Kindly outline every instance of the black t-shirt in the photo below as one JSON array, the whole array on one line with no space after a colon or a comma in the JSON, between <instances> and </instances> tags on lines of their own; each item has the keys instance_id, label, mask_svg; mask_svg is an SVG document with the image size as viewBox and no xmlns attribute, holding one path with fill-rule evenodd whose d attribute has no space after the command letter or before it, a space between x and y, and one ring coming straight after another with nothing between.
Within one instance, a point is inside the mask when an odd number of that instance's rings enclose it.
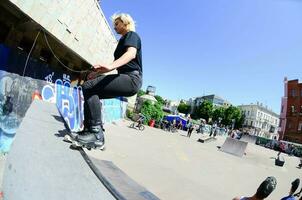
<instances>
[{"instance_id":1,"label":"black t-shirt","mask_svg":"<svg viewBox=\"0 0 302 200\"><path fill-rule=\"evenodd\" d=\"M128 47L135 47L137 50L136 57L126 64L118 68L118 73L125 73L130 72L136 70L138 70L141 75L142 73L142 55L141 44L141 40L139 36L136 32L130 31L123 36L121 37L115 50L114 55L115 60L116 60L122 56L127 50Z\"/></svg>"}]
</instances>

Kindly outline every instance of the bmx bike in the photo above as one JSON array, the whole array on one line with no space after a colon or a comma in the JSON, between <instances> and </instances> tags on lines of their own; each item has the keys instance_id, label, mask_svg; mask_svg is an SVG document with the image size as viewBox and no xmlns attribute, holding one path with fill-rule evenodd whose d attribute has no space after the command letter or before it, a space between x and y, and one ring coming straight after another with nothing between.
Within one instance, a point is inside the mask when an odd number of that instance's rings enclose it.
<instances>
[{"instance_id":1,"label":"bmx bike","mask_svg":"<svg viewBox=\"0 0 302 200\"><path fill-rule=\"evenodd\" d=\"M137 122L133 122L130 126L130 128L131 128L137 129L143 131L145 128L146 127L142 124L138 124Z\"/></svg>"}]
</instances>

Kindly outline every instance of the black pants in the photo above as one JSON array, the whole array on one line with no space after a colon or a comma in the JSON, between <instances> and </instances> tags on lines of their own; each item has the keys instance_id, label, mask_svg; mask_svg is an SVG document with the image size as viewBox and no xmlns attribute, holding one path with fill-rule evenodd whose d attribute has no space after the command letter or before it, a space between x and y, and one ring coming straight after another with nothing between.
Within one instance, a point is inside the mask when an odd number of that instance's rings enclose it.
<instances>
[{"instance_id":1,"label":"black pants","mask_svg":"<svg viewBox=\"0 0 302 200\"><path fill-rule=\"evenodd\" d=\"M191 137L192 132L194 128L189 128L187 136L190 137Z\"/></svg>"},{"instance_id":2,"label":"black pants","mask_svg":"<svg viewBox=\"0 0 302 200\"><path fill-rule=\"evenodd\" d=\"M123 96L132 96L137 93L140 88L141 88L142 82L141 76L137 73L130 73L128 74L118 74L102 75L94 79L85 81L82 86L84 98L84 126L86 127L100 125L102 124L101 109L100 99L105 99L118 97Z\"/></svg>"}]
</instances>

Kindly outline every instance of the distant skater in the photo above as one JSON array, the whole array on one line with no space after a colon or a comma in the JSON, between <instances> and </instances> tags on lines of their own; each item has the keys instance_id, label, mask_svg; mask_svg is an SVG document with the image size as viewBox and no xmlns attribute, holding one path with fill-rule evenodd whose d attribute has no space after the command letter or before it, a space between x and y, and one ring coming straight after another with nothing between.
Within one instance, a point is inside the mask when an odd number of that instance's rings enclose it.
<instances>
[{"instance_id":1,"label":"distant skater","mask_svg":"<svg viewBox=\"0 0 302 200\"><path fill-rule=\"evenodd\" d=\"M190 138L192 133L194 129L194 125L192 123L189 125L187 137L189 137Z\"/></svg>"}]
</instances>

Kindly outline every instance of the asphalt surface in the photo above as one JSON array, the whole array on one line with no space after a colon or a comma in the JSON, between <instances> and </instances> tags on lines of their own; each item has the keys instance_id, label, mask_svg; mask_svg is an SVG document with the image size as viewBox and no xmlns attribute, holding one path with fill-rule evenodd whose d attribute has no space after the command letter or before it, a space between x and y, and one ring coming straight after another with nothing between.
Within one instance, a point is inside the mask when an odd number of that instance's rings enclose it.
<instances>
[{"instance_id":1,"label":"asphalt surface","mask_svg":"<svg viewBox=\"0 0 302 200\"><path fill-rule=\"evenodd\" d=\"M301 174L302 170L296 168L299 162L299 158L284 155L285 161L284 167L276 167L274 163L277 152L252 144L248 144L246 154L241 158L219 151L218 147L224 143L225 136L217 136L217 140L207 143L196 142L201 135L194 132L190 138L186 137L186 132L182 131L175 133L167 132L159 129L147 127L143 132L129 127L131 121L123 120L115 123L105 125L106 151L94 150L85 150L88 155L98 159L111 161L135 181L140 184L161 199L173 200L218 199L231 199L236 196L248 196L254 194L260 183L268 176L275 176L277 179L277 188L267 199L275 200L287 195L289 191L292 181L297 178L302 178ZM3 166L5 162L5 156L0 155L0 184L2 181Z\"/></svg>"},{"instance_id":2,"label":"asphalt surface","mask_svg":"<svg viewBox=\"0 0 302 200\"><path fill-rule=\"evenodd\" d=\"M105 125L106 151L85 151L91 156L100 159L109 160L113 162L129 176L152 192L161 199L174 200L227 199L231 199L236 196L253 195L262 181L268 176L275 176L278 182L275 190L267 199L275 200L287 195L291 186L291 182L297 178L302 178L301 174L302 170L296 168L299 162L299 158L283 155L286 161L284 167L277 167L274 163L277 152L265 148L254 144L248 144L246 154L241 158L219 151L217 147L224 143L225 136L218 136L216 141L205 143L196 142L201 136L194 131L191 138L186 137L186 132L182 131L173 134L159 129L147 127L143 132L129 127L130 121L123 120L114 124L109 124Z\"/></svg>"}]
</instances>

